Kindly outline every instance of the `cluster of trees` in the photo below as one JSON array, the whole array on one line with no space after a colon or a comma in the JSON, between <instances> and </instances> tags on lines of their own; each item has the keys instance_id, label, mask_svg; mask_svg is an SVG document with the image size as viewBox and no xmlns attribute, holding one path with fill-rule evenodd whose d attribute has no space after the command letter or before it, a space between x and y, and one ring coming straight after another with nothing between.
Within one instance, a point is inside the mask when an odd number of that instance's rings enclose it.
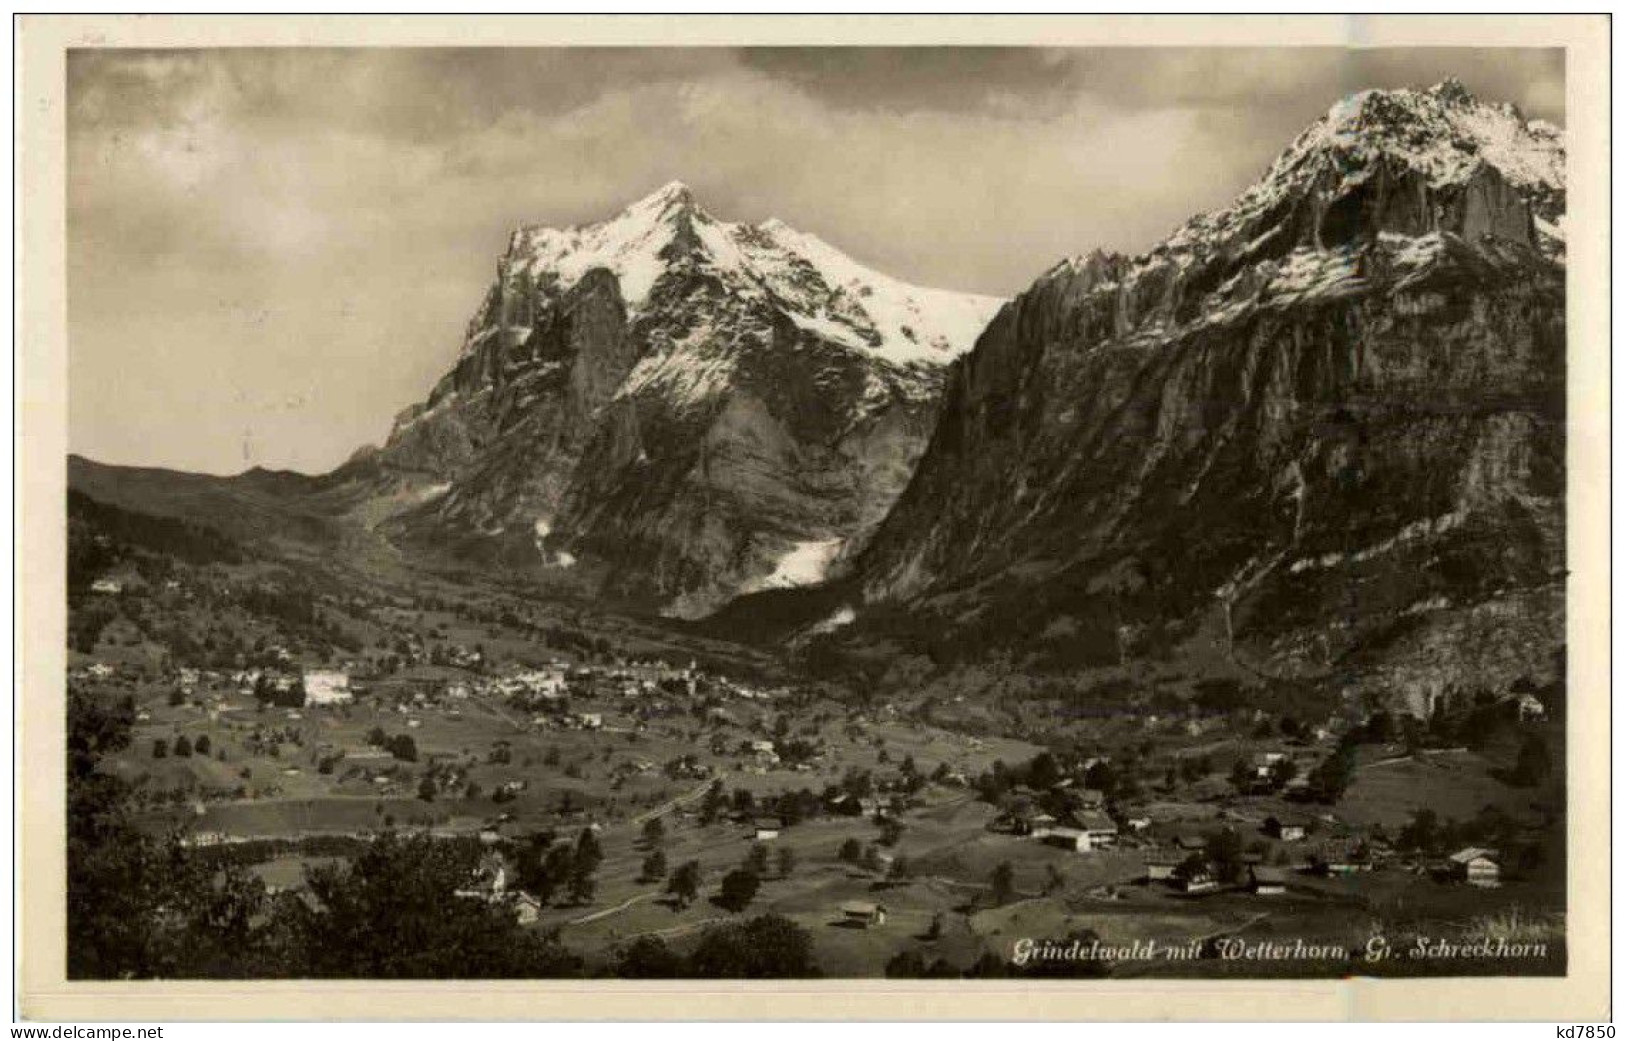
<instances>
[{"instance_id":1,"label":"cluster of trees","mask_svg":"<svg viewBox=\"0 0 1625 1041\"><path fill-rule=\"evenodd\" d=\"M83 654L88 654L94 651L102 632L118 613L112 607L93 603L75 605L71 599L68 623L68 643L71 648Z\"/></svg>"},{"instance_id":2,"label":"cluster of trees","mask_svg":"<svg viewBox=\"0 0 1625 1041\"><path fill-rule=\"evenodd\" d=\"M307 695L302 678L296 675L286 687L282 687L266 673L261 673L254 683L254 695L259 705L287 708L299 708L305 705Z\"/></svg>"},{"instance_id":3,"label":"cluster of trees","mask_svg":"<svg viewBox=\"0 0 1625 1041\"><path fill-rule=\"evenodd\" d=\"M551 832L536 834L521 848L516 858L516 874L520 887L545 905L561 894L572 904L590 903L596 892L596 873L604 857L596 833L589 827L581 830L574 842L562 842Z\"/></svg>"},{"instance_id":4,"label":"cluster of trees","mask_svg":"<svg viewBox=\"0 0 1625 1041\"><path fill-rule=\"evenodd\" d=\"M310 871L307 897L273 896L239 861L185 848L173 838L153 838L133 825L128 810L130 790L123 780L94 768L101 758L128 747L134 711L131 700L110 703L70 690L68 713L67 967L69 979L228 978L525 978L579 975L583 963L548 937L519 927L510 909L452 895L467 882L479 855L478 844L438 842L425 836L403 839L387 835L362 847L351 862Z\"/></svg>"},{"instance_id":5,"label":"cluster of trees","mask_svg":"<svg viewBox=\"0 0 1625 1041\"><path fill-rule=\"evenodd\" d=\"M660 937L642 936L617 952L610 974L628 979L688 978L749 979L814 978L822 975L813 956L811 933L787 918L770 914L705 930L692 952L685 956L675 953Z\"/></svg>"},{"instance_id":6,"label":"cluster of trees","mask_svg":"<svg viewBox=\"0 0 1625 1041\"><path fill-rule=\"evenodd\" d=\"M205 734L199 735L195 742L188 739L186 735L177 735L172 746L162 738L154 739L151 756L155 759L165 758L173 750L173 755L179 758L191 757L194 753L205 758L211 754L212 746L209 735Z\"/></svg>"},{"instance_id":7,"label":"cluster of trees","mask_svg":"<svg viewBox=\"0 0 1625 1041\"><path fill-rule=\"evenodd\" d=\"M1054 596L1001 598L999 610L987 612L970 621L949 619L899 606L870 606L862 620L863 631L898 647L898 654L920 658L939 671L962 665L977 666L1002 656L1027 663L1032 671L1058 673L1119 664L1125 652L1168 642L1158 618L1173 615L1151 610L1136 629L1135 648L1125 644L1124 625L1133 613L1118 595L1069 590ZM878 688L885 675L887 662L853 651L849 641L835 634L822 634L805 642L799 660L805 672L816 678ZM1087 708L1089 701L1077 684L1050 684L1044 696L1065 699L1077 695L1079 704ZM1047 636L1049 623L1063 614L1072 620L1064 640Z\"/></svg>"},{"instance_id":8,"label":"cluster of trees","mask_svg":"<svg viewBox=\"0 0 1625 1041\"><path fill-rule=\"evenodd\" d=\"M314 593L290 579L280 584L257 584L237 590L236 601L248 612L262 617L275 619L295 627L314 626L318 620Z\"/></svg>"},{"instance_id":9,"label":"cluster of trees","mask_svg":"<svg viewBox=\"0 0 1625 1041\"><path fill-rule=\"evenodd\" d=\"M233 598L237 606L249 614L268 620L281 630L303 641L319 657L325 660L331 657L336 647L351 654L360 654L365 644L358 635L318 608L318 593L304 578L285 573L276 583L262 583L235 590Z\"/></svg>"},{"instance_id":10,"label":"cluster of trees","mask_svg":"<svg viewBox=\"0 0 1625 1041\"><path fill-rule=\"evenodd\" d=\"M757 814L775 816L787 827L792 827L805 820L816 818L826 812L828 800L840 793L832 791L821 797L807 788L783 792L777 795L759 798L749 789L738 788L728 795L719 779L707 789L700 806L699 819L702 825L712 824L728 815L749 816Z\"/></svg>"},{"instance_id":11,"label":"cluster of trees","mask_svg":"<svg viewBox=\"0 0 1625 1041\"><path fill-rule=\"evenodd\" d=\"M1080 762L1067 764L1049 751L1039 753L1026 763L1011 766L998 759L972 782L983 801L1005 805L1015 787L1024 786L1036 791L1041 804L1051 812L1064 809L1064 795L1054 790L1056 784L1068 776L1075 776ZM1100 790L1113 805L1131 802L1141 794L1140 763L1135 748L1124 748L1118 755L1117 763L1099 759L1082 772L1082 787Z\"/></svg>"},{"instance_id":12,"label":"cluster of trees","mask_svg":"<svg viewBox=\"0 0 1625 1041\"><path fill-rule=\"evenodd\" d=\"M1342 797L1353 779L1355 770L1355 752L1353 746L1345 742L1340 744L1329 756L1316 765L1307 777L1307 787L1304 794L1311 801L1326 805L1336 804Z\"/></svg>"},{"instance_id":13,"label":"cluster of trees","mask_svg":"<svg viewBox=\"0 0 1625 1041\"><path fill-rule=\"evenodd\" d=\"M718 905L735 912L740 912L754 899L762 882L768 876L770 862L774 859L765 845L759 842L753 844L741 865L723 876L716 901ZM779 847L776 858L778 877L786 878L793 872L795 864L794 852L787 847Z\"/></svg>"},{"instance_id":14,"label":"cluster of trees","mask_svg":"<svg viewBox=\"0 0 1625 1041\"><path fill-rule=\"evenodd\" d=\"M1246 870L1245 852L1240 835L1234 829L1222 828L1206 833L1204 850L1192 853L1174 869L1181 878L1190 878L1203 871L1210 872L1217 882L1234 885L1241 882Z\"/></svg>"},{"instance_id":15,"label":"cluster of trees","mask_svg":"<svg viewBox=\"0 0 1625 1041\"><path fill-rule=\"evenodd\" d=\"M1504 866L1528 870L1538 865L1545 859L1545 850L1540 842L1531 840L1512 818L1496 807L1487 805L1473 817L1462 820L1444 818L1431 809L1418 809L1394 839L1398 849L1429 855L1447 854L1467 845L1480 845L1499 849L1506 858Z\"/></svg>"},{"instance_id":16,"label":"cluster of trees","mask_svg":"<svg viewBox=\"0 0 1625 1041\"><path fill-rule=\"evenodd\" d=\"M96 578L121 561L132 558L138 548L195 564L221 563L236 564L244 560L242 547L216 530L185 521L141 513L100 502L77 490L67 491L68 534L67 561L67 590L70 607L78 604Z\"/></svg>"},{"instance_id":17,"label":"cluster of trees","mask_svg":"<svg viewBox=\"0 0 1625 1041\"><path fill-rule=\"evenodd\" d=\"M1244 794L1262 791L1272 793L1280 791L1299 774L1297 764L1289 757L1285 757L1269 765L1261 777L1249 760L1244 757L1237 759L1232 768L1230 780L1237 791Z\"/></svg>"},{"instance_id":18,"label":"cluster of trees","mask_svg":"<svg viewBox=\"0 0 1625 1041\"><path fill-rule=\"evenodd\" d=\"M1551 775L1553 768L1553 757L1545 739L1538 734L1528 736L1521 746L1515 764L1508 777L1514 785L1529 787L1539 784Z\"/></svg>"},{"instance_id":19,"label":"cluster of trees","mask_svg":"<svg viewBox=\"0 0 1625 1041\"><path fill-rule=\"evenodd\" d=\"M873 844L865 844L856 838L847 838L838 849L837 856L839 860L870 871L879 872L885 867L885 863L877 846ZM893 859L893 867L898 863L898 859Z\"/></svg>"},{"instance_id":20,"label":"cluster of trees","mask_svg":"<svg viewBox=\"0 0 1625 1041\"><path fill-rule=\"evenodd\" d=\"M419 755L414 738L408 734L389 735L380 727L375 727L369 732L367 740L369 744L389 752L395 759L406 762L416 762Z\"/></svg>"},{"instance_id":21,"label":"cluster of trees","mask_svg":"<svg viewBox=\"0 0 1625 1041\"><path fill-rule=\"evenodd\" d=\"M679 867L667 881L666 892L673 897L678 909L683 909L697 899L702 882L702 873L698 861L690 860Z\"/></svg>"}]
</instances>

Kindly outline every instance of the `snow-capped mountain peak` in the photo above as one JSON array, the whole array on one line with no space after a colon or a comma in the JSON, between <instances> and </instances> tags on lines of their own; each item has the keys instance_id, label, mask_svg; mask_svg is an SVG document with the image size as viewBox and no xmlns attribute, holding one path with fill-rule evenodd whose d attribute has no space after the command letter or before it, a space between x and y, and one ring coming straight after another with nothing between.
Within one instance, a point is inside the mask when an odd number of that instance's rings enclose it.
<instances>
[{"instance_id":1,"label":"snow-capped mountain peak","mask_svg":"<svg viewBox=\"0 0 1625 1041\"><path fill-rule=\"evenodd\" d=\"M682 181L658 187L607 218L573 227L524 226L514 232L491 285L468 325L460 356L422 403L403 411L381 459L433 491L395 525L403 537L500 551L534 564L547 578L629 596L677 615L698 616L742 592L817 582L860 548L904 486L931 432L952 359L971 348L1003 300L916 286L864 266L819 237L776 219L741 224L719 220Z\"/></svg>"},{"instance_id":2,"label":"snow-capped mountain peak","mask_svg":"<svg viewBox=\"0 0 1625 1041\"><path fill-rule=\"evenodd\" d=\"M1152 250L1135 257L1099 253L1064 260L1044 277L1065 284L1071 292L1111 294L1116 300L1113 334L1124 339L1163 337L1174 324L1189 327L1239 320L1260 307L1279 308L1307 298L1328 299L1360 290L1373 268L1420 279L1456 248L1499 253L1533 248L1551 261L1562 263L1566 175L1563 131L1547 123L1525 118L1514 105L1484 103L1454 79L1425 90L1368 90L1347 96L1297 136L1261 177L1227 206L1192 217Z\"/></svg>"},{"instance_id":3,"label":"snow-capped mountain peak","mask_svg":"<svg viewBox=\"0 0 1625 1041\"><path fill-rule=\"evenodd\" d=\"M1566 173L1563 131L1544 121L1527 121L1512 104L1490 105L1474 97L1459 80L1449 79L1428 89L1366 90L1345 97L1308 128L1277 158L1265 175L1226 208L1194 217L1173 234L1163 248L1173 252L1219 246L1246 232L1254 238L1259 221L1293 197L1317 193L1328 201L1351 193L1385 166L1416 172L1433 192L1460 187L1487 166L1530 199L1535 215L1548 226L1560 226Z\"/></svg>"},{"instance_id":4,"label":"snow-capped mountain peak","mask_svg":"<svg viewBox=\"0 0 1625 1041\"><path fill-rule=\"evenodd\" d=\"M1513 104L1492 105L1475 98L1459 80L1450 78L1426 90L1363 91L1337 104L1300 142L1311 148L1335 148L1345 161L1357 161L1381 154L1398 159L1428 175L1434 188L1464 181L1480 163L1491 165L1510 183L1521 188L1563 189L1565 156L1562 131L1541 120L1527 121Z\"/></svg>"},{"instance_id":5,"label":"snow-capped mountain peak","mask_svg":"<svg viewBox=\"0 0 1625 1041\"><path fill-rule=\"evenodd\" d=\"M564 229L528 225L513 233L504 272L566 290L594 268L605 268L617 277L625 303L634 314L647 309L658 281L674 270L699 270L723 281L732 296L767 299L800 327L827 340L896 365L943 364L968 349L1003 301L995 297L915 286L868 268L818 237L773 218L757 224L723 222L708 214L686 184L673 180L605 221Z\"/></svg>"}]
</instances>

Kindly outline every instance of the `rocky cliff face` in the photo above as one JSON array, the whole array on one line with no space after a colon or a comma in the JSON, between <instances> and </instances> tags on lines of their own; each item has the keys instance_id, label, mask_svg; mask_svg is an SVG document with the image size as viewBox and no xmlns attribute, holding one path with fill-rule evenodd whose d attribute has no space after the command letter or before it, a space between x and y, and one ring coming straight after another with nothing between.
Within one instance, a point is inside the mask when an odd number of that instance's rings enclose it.
<instances>
[{"instance_id":1,"label":"rocky cliff face","mask_svg":"<svg viewBox=\"0 0 1625 1041\"><path fill-rule=\"evenodd\" d=\"M605 222L575 229L522 228L514 233L490 291L471 322L460 358L422 405L404 411L376 460L384 468L417 475L418 505L385 526L391 536L549 570L602 592L643 600L676 614L699 616L742 591L817 581L862 545L902 489L933 426L947 363L968 348L1000 301L906 285L857 264L823 242L774 220L755 226L720 222L705 212L684 186L673 183Z\"/></svg>"},{"instance_id":2,"label":"rocky cliff face","mask_svg":"<svg viewBox=\"0 0 1625 1041\"><path fill-rule=\"evenodd\" d=\"M1306 131L1232 207L1195 218L1143 257L1098 254L1061 263L1000 312L971 354L953 368L940 422L911 484L871 542L858 568L867 602L905 604L976 644L1072 644L1070 658L1103 662L1166 648L1204 628L1219 631L1238 661L1272 675L1339 677L1413 697L1464 680L1544 674L1562 640L1564 379L1563 154L1560 133L1446 83L1429 91L1370 92L1347 100Z\"/></svg>"}]
</instances>

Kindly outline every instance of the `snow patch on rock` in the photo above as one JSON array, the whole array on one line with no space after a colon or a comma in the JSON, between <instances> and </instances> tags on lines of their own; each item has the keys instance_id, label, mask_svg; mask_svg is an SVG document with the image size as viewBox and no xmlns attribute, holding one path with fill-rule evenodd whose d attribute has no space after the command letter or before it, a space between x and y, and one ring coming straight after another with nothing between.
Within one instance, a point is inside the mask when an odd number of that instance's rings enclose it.
<instances>
[{"instance_id":1,"label":"snow patch on rock","mask_svg":"<svg viewBox=\"0 0 1625 1041\"><path fill-rule=\"evenodd\" d=\"M826 618L816 623L807 630L808 635L817 635L827 633L851 624L856 620L857 616L856 610L850 605L843 605Z\"/></svg>"},{"instance_id":2,"label":"snow patch on rock","mask_svg":"<svg viewBox=\"0 0 1625 1041\"><path fill-rule=\"evenodd\" d=\"M778 558L772 571L764 577L750 582L742 592L753 592L766 589L803 587L818 584L826 578L843 545L843 540L838 538L809 540L793 543L789 551Z\"/></svg>"}]
</instances>

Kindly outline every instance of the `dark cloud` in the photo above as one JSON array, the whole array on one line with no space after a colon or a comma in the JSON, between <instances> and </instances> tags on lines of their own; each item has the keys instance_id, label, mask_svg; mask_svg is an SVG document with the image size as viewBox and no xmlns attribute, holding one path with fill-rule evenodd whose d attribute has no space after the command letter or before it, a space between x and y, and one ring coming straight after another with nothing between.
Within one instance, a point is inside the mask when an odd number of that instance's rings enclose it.
<instances>
[{"instance_id":1,"label":"dark cloud","mask_svg":"<svg viewBox=\"0 0 1625 1041\"><path fill-rule=\"evenodd\" d=\"M587 104L607 90L643 83L683 81L734 63L727 50L700 48L582 48L483 48L241 48L222 51L174 50L70 51L68 59L70 118L83 125L174 125L203 108L214 114L270 122L296 120L402 137L467 131L489 126L514 113L555 114Z\"/></svg>"},{"instance_id":2,"label":"dark cloud","mask_svg":"<svg viewBox=\"0 0 1625 1041\"><path fill-rule=\"evenodd\" d=\"M1227 108L1240 104L1284 104L1296 101L1322 112L1330 99L1364 88L1427 87L1452 74L1487 96L1518 102L1531 115L1562 122L1563 51L1555 48L1481 50L1458 48L1360 49L1340 48L1044 48L1019 47L847 48L751 48L739 53L744 65L786 80L828 102L850 108L960 111L992 107L1014 97L1026 102L1036 116L1085 94L1129 107Z\"/></svg>"},{"instance_id":3,"label":"dark cloud","mask_svg":"<svg viewBox=\"0 0 1625 1041\"><path fill-rule=\"evenodd\" d=\"M1066 52L1030 47L818 47L744 48L738 55L745 66L785 80L823 100L849 108L958 111L988 107L1001 98L1018 97L1045 109L1079 89L1078 68Z\"/></svg>"}]
</instances>

